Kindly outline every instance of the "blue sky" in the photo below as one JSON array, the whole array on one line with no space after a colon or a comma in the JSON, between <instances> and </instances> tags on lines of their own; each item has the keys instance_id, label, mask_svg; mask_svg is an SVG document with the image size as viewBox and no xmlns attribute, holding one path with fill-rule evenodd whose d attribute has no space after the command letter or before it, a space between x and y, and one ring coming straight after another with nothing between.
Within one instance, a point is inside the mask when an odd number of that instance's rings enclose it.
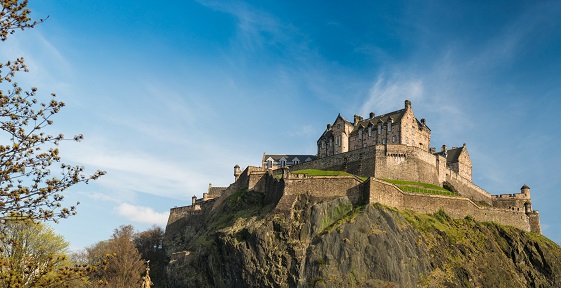
<instances>
[{"instance_id":1,"label":"blue sky","mask_svg":"<svg viewBox=\"0 0 561 288\"><path fill-rule=\"evenodd\" d=\"M37 87L45 96L54 91L67 105L55 120L56 131L71 135L83 133L86 139L80 143L64 143L61 149L64 161L109 172L93 184L72 187L65 195L69 203L80 201L78 215L52 226L78 249L110 237L112 230L122 224L133 224L139 231L166 221L169 208L190 204L191 195L201 196L209 184L227 187L233 180L233 166L259 165L263 153L316 154L315 141L339 113L350 120L354 114L384 113L403 108L404 99L410 99L417 118L425 118L432 131L432 147L467 145L473 164L474 182L493 194L516 193L524 183L532 188L533 208L540 211L543 234L561 244L560 173L561 156L557 151L561 143L558 108L561 103L561 3L557 1L372 1L345 3L338 1L252 1L248 2L196 1L99 1L43 0L30 2L33 17L50 17L35 29L17 33L2 46L0 60L24 56L32 72L18 77L20 84Z\"/></svg>"}]
</instances>

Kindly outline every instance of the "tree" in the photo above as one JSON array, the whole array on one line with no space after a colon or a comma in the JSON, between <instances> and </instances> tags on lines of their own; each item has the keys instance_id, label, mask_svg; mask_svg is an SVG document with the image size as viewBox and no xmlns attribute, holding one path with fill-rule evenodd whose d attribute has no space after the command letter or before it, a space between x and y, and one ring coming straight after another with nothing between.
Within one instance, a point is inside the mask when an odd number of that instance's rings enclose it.
<instances>
[{"instance_id":1,"label":"tree","mask_svg":"<svg viewBox=\"0 0 561 288\"><path fill-rule=\"evenodd\" d=\"M93 278L103 285L108 285L111 287L140 287L142 280L142 275L145 270L145 263L142 259L133 241L134 229L132 225L127 225L115 229L111 239L97 243L93 246L86 249L90 264L97 265L104 263L106 268L100 269L94 274Z\"/></svg>"},{"instance_id":2,"label":"tree","mask_svg":"<svg viewBox=\"0 0 561 288\"><path fill-rule=\"evenodd\" d=\"M43 102L39 101L37 95L38 88L33 87L28 91L24 91L15 80L16 72L29 72L22 57L12 61L0 62L0 130L5 136L0 136L6 143L0 145L0 219L3 224L7 220L28 219L50 221L55 221L75 214L75 206L61 207L61 203L64 197L61 192L78 183L96 179L106 172L98 171L89 176L83 175L84 167L60 164L58 177L54 175L55 164L60 162L59 151L57 147L60 142L66 140L81 140L83 136L77 135L70 139L66 138L62 134L52 135L44 132L45 128L53 124L53 116L58 113L65 104L56 100L56 96L53 92L48 100ZM3 42L16 31L34 27L38 22L32 20L29 16L31 12L27 7L29 1L11 0L0 0L3 8L0 12L0 38Z\"/></svg>"},{"instance_id":3,"label":"tree","mask_svg":"<svg viewBox=\"0 0 561 288\"><path fill-rule=\"evenodd\" d=\"M7 236L0 243L0 261L3 263L0 266L0 285L3 287L32 287L61 286L73 283L83 282L83 278L92 270L85 266L71 266L66 255L69 245L62 236L58 235L50 228L40 223L36 223L28 220L26 221L10 221L4 225Z\"/></svg>"},{"instance_id":4,"label":"tree","mask_svg":"<svg viewBox=\"0 0 561 288\"><path fill-rule=\"evenodd\" d=\"M152 281L156 287L165 287L167 280L165 268L168 261L162 244L163 243L164 231L161 227L153 226L153 227L145 231L136 234L133 240L142 258L149 261L150 265L150 276Z\"/></svg>"}]
</instances>

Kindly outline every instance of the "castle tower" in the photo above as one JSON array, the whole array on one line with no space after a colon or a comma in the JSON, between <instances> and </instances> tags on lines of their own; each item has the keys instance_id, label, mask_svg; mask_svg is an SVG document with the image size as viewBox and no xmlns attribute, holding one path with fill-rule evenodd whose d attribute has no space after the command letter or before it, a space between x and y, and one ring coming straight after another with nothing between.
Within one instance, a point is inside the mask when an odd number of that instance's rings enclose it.
<instances>
[{"instance_id":1,"label":"castle tower","mask_svg":"<svg viewBox=\"0 0 561 288\"><path fill-rule=\"evenodd\" d=\"M241 171L240 166L236 164L234 167L234 171L235 181L237 181L242 172Z\"/></svg>"},{"instance_id":2,"label":"castle tower","mask_svg":"<svg viewBox=\"0 0 561 288\"><path fill-rule=\"evenodd\" d=\"M530 187L525 184L521 187L521 193L525 195L526 198L530 199Z\"/></svg>"}]
</instances>

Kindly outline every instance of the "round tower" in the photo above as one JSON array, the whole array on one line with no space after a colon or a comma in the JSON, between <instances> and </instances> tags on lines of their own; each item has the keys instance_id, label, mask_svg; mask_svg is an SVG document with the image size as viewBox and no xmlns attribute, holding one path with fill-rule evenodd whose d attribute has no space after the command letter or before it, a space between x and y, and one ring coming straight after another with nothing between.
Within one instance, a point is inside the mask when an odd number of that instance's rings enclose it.
<instances>
[{"instance_id":1,"label":"round tower","mask_svg":"<svg viewBox=\"0 0 561 288\"><path fill-rule=\"evenodd\" d=\"M526 198L530 199L530 187L528 187L525 183L521 188L521 193L525 195L526 197Z\"/></svg>"},{"instance_id":2,"label":"round tower","mask_svg":"<svg viewBox=\"0 0 561 288\"><path fill-rule=\"evenodd\" d=\"M238 167L240 166L236 164L234 167L234 171L235 181L237 181L242 172L241 171L240 167Z\"/></svg>"}]
</instances>

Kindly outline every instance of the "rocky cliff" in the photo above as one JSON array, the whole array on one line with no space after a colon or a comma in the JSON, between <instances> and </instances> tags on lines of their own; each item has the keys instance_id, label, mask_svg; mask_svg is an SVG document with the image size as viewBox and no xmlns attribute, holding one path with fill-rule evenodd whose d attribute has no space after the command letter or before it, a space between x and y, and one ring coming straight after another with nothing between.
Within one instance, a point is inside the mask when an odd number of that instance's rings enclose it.
<instances>
[{"instance_id":1,"label":"rocky cliff","mask_svg":"<svg viewBox=\"0 0 561 288\"><path fill-rule=\"evenodd\" d=\"M345 197L319 200L309 195L299 195L291 215L275 214L272 206L265 206L264 195L258 192L241 190L226 198L209 213L191 216L176 222L166 230L165 248L171 260L167 268L171 287L561 287L561 250L558 245L542 236L495 224L478 222L468 217L460 220L451 219L442 211L432 215L419 214L409 211L401 211L376 204L356 207Z\"/></svg>"}]
</instances>

